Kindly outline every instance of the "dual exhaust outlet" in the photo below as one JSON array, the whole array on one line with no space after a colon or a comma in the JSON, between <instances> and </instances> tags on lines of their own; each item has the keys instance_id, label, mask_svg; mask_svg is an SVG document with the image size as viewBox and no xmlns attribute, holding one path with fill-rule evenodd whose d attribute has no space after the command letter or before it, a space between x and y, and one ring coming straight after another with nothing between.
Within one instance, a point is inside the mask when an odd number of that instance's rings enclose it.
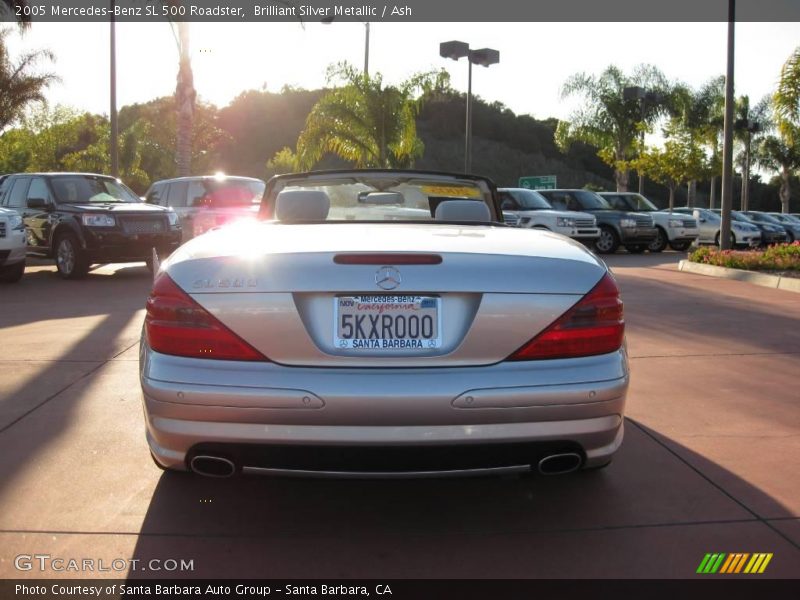
<instances>
[{"instance_id":1,"label":"dual exhaust outlet","mask_svg":"<svg viewBox=\"0 0 800 600\"><path fill-rule=\"evenodd\" d=\"M232 461L224 457L211 455L196 455L191 459L189 466L191 471L200 475L217 478L225 478L233 476L237 471L237 465ZM538 461L535 468L542 475L557 475L570 473L578 470L582 465L583 460L580 454L571 452L547 455ZM369 477L369 472L363 474Z\"/></svg>"}]
</instances>

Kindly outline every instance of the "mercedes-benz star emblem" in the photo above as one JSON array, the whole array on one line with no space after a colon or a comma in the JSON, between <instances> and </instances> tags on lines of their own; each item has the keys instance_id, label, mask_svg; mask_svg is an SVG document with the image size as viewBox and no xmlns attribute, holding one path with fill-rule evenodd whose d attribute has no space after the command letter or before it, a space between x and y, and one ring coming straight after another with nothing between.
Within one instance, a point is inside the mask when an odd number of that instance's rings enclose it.
<instances>
[{"instance_id":1,"label":"mercedes-benz star emblem","mask_svg":"<svg viewBox=\"0 0 800 600\"><path fill-rule=\"evenodd\" d=\"M400 284L402 280L399 270L390 266L383 266L376 272L375 279L376 284L383 290L391 290L397 288Z\"/></svg>"}]
</instances>

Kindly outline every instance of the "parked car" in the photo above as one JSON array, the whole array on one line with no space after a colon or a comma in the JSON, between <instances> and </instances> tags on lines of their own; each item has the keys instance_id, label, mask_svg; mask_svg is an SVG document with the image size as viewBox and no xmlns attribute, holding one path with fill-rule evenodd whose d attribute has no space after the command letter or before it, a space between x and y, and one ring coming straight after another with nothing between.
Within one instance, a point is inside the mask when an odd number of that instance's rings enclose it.
<instances>
[{"instance_id":1,"label":"parked car","mask_svg":"<svg viewBox=\"0 0 800 600\"><path fill-rule=\"evenodd\" d=\"M503 222L506 224L513 227L518 227L520 220L519 216L514 212L505 210L502 212Z\"/></svg>"},{"instance_id":2,"label":"parked car","mask_svg":"<svg viewBox=\"0 0 800 600\"><path fill-rule=\"evenodd\" d=\"M622 307L617 286L605 263L580 245L548 231L537 234L504 225L493 182L480 176L392 170L349 170L280 175L269 180L258 220L217 228L184 244L162 266L149 295L141 345L140 370L148 444L156 462L163 467L219 477L240 473L360 476L399 476L525 472L561 473L607 465L622 442L625 398L629 380ZM416 220L395 220L397 207L418 211Z\"/></svg>"},{"instance_id":3,"label":"parked car","mask_svg":"<svg viewBox=\"0 0 800 600\"><path fill-rule=\"evenodd\" d=\"M23 218L26 230L28 254L54 258L59 274L64 278L79 278L85 275L93 263L145 261L152 268L153 248L162 256L168 256L180 243L181 233L177 215L169 209L145 204L118 179L103 175L82 173L27 173L8 176L3 183L0 205L17 212Z\"/></svg>"},{"instance_id":4,"label":"parked car","mask_svg":"<svg viewBox=\"0 0 800 600\"><path fill-rule=\"evenodd\" d=\"M732 210L731 215L732 221L752 225L759 229L761 234L760 245L765 246L772 244L785 242L787 237L786 230L779 225L767 222L757 221L753 219L744 212ZM712 209L718 216L721 215L721 209Z\"/></svg>"},{"instance_id":5,"label":"parked car","mask_svg":"<svg viewBox=\"0 0 800 600\"><path fill-rule=\"evenodd\" d=\"M594 215L601 232L594 246L599 253L612 254L623 244L630 253L642 253L655 239L657 234L652 218L647 214L637 212L614 210L605 199L590 191L581 189L560 189L556 190L537 190L554 209L585 212Z\"/></svg>"},{"instance_id":6,"label":"parked car","mask_svg":"<svg viewBox=\"0 0 800 600\"><path fill-rule=\"evenodd\" d=\"M791 243L800 238L800 222L794 220L788 217L784 220L781 215L777 216L758 211L745 211L741 213L750 219L758 225L765 224L773 225L775 227L780 227L783 231L785 235L784 241Z\"/></svg>"},{"instance_id":7,"label":"parked car","mask_svg":"<svg viewBox=\"0 0 800 600\"><path fill-rule=\"evenodd\" d=\"M536 191L524 188L500 188L498 192L501 209L505 212L510 211L518 217L520 227L553 231L592 246L601 234L593 214L568 211L562 211L554 210L543 196Z\"/></svg>"},{"instance_id":8,"label":"parked car","mask_svg":"<svg viewBox=\"0 0 800 600\"><path fill-rule=\"evenodd\" d=\"M698 223L700 232L696 244L720 244L721 217L710 209L687 207L678 207L673 209L673 213L692 215ZM761 240L761 232L754 224L743 221L732 219L731 228L731 246L758 246Z\"/></svg>"},{"instance_id":9,"label":"parked car","mask_svg":"<svg viewBox=\"0 0 800 600\"><path fill-rule=\"evenodd\" d=\"M14 211L0 207L0 282L18 282L24 274L26 261L26 246L23 219Z\"/></svg>"},{"instance_id":10,"label":"parked car","mask_svg":"<svg viewBox=\"0 0 800 600\"><path fill-rule=\"evenodd\" d=\"M675 251L686 251L699 235L699 228L696 220L685 216L672 214L667 211L661 211L647 198L637 193L625 192L602 192L598 194L607 200L612 207L618 210L639 212L648 214L653 218L657 232L656 238L647 247L652 252L662 252L668 245Z\"/></svg>"},{"instance_id":11,"label":"parked car","mask_svg":"<svg viewBox=\"0 0 800 600\"><path fill-rule=\"evenodd\" d=\"M144 197L147 203L171 207L180 217L184 242L212 228L240 218L254 218L265 189L265 182L259 179L245 177L216 175L178 178L158 181L152 184Z\"/></svg>"}]
</instances>

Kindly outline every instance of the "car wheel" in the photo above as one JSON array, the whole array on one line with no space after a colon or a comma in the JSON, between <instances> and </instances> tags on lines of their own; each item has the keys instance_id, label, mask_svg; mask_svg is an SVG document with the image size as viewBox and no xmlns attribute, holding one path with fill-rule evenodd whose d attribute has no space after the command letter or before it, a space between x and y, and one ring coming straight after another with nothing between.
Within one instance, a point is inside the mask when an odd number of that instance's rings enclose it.
<instances>
[{"instance_id":1,"label":"car wheel","mask_svg":"<svg viewBox=\"0 0 800 600\"><path fill-rule=\"evenodd\" d=\"M670 242L669 245L673 250L680 252L688 250L692 243L691 241L682 241L678 242Z\"/></svg>"},{"instance_id":2,"label":"car wheel","mask_svg":"<svg viewBox=\"0 0 800 600\"><path fill-rule=\"evenodd\" d=\"M735 248L737 244L736 241L735 235L732 231L730 234L730 246L731 248ZM715 237L715 245L720 246L720 232L717 232L716 236Z\"/></svg>"},{"instance_id":3,"label":"car wheel","mask_svg":"<svg viewBox=\"0 0 800 600\"><path fill-rule=\"evenodd\" d=\"M76 279L84 277L88 271L90 266L86 254L81 247L76 237L72 234L65 234L57 238L55 256L56 264L58 271L62 278L67 279Z\"/></svg>"},{"instance_id":4,"label":"car wheel","mask_svg":"<svg viewBox=\"0 0 800 600\"><path fill-rule=\"evenodd\" d=\"M643 244L638 244L636 245L626 245L625 247L628 252L632 254L641 254L649 247Z\"/></svg>"},{"instance_id":5,"label":"car wheel","mask_svg":"<svg viewBox=\"0 0 800 600\"><path fill-rule=\"evenodd\" d=\"M8 283L17 283L22 277L25 270L25 262L24 260L17 263L3 267L0 271L0 281Z\"/></svg>"},{"instance_id":6,"label":"car wheel","mask_svg":"<svg viewBox=\"0 0 800 600\"><path fill-rule=\"evenodd\" d=\"M656 228L657 233L656 237L647 247L648 251L656 253L661 252L667 247L668 243L668 237L665 231L660 227Z\"/></svg>"},{"instance_id":7,"label":"car wheel","mask_svg":"<svg viewBox=\"0 0 800 600\"><path fill-rule=\"evenodd\" d=\"M595 241L595 247L598 253L605 254L612 254L616 252L620 244L619 238L613 228L606 226L602 226L601 229L599 238Z\"/></svg>"}]
</instances>

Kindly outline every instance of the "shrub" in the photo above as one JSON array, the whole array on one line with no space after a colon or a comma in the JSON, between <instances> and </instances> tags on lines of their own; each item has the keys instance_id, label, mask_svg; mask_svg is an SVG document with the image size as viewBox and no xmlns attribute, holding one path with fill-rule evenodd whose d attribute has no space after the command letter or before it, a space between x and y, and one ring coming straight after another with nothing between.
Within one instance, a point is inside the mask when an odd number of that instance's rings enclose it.
<instances>
[{"instance_id":1,"label":"shrub","mask_svg":"<svg viewBox=\"0 0 800 600\"><path fill-rule=\"evenodd\" d=\"M703 247L696 250L689 255L689 261L710 265L749 270L782 271L800 271L800 240L790 244L779 244L773 245L764 250L750 250L744 251L722 250L712 247Z\"/></svg>"}]
</instances>

